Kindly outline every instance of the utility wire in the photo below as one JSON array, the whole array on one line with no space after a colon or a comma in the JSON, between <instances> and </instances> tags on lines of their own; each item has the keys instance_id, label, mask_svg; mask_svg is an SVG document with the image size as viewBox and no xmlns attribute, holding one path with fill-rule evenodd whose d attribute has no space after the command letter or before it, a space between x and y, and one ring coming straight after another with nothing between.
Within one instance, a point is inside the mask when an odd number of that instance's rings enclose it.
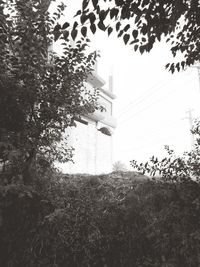
<instances>
[{"instance_id":1,"label":"utility wire","mask_svg":"<svg viewBox=\"0 0 200 267\"><path fill-rule=\"evenodd\" d=\"M166 96L162 97L146 106L146 107L140 110L139 110L129 117L124 120L121 121L118 127L119 127L128 122L133 118L139 114L140 114L154 105L161 102L158 101L165 99L166 97L167 96L173 93L174 92L176 91L174 90L172 90L168 93L170 94L164 95Z\"/></svg>"},{"instance_id":2,"label":"utility wire","mask_svg":"<svg viewBox=\"0 0 200 267\"><path fill-rule=\"evenodd\" d=\"M160 131L154 131L150 133L149 133L146 135L136 136L134 136L134 139L137 139L139 136L139 138L143 138L148 137L146 136L149 135L152 139L153 136L153 138L157 137L161 137L163 140L163 138L167 138L172 135L167 135L163 136L161 133L160 135ZM179 127L178 124L182 123L181 119L174 121L173 122L166 125L167 126L169 127L170 125L177 124L175 125ZM131 151L134 147L131 148L130 146L129 148ZM173 129L176 128L175 126ZM156 142L158 140L157 138ZM151 134L154 133L153 135ZM163 130L163 127L162 128Z\"/></svg>"},{"instance_id":3,"label":"utility wire","mask_svg":"<svg viewBox=\"0 0 200 267\"><path fill-rule=\"evenodd\" d=\"M141 102L139 101L144 99L153 93L160 89L160 86L159 88L155 88L156 87L163 81L161 81L155 85L152 87L147 91L146 91L144 95L140 95L136 100L135 103L131 101L130 103L119 111L119 117L123 115L123 113L126 113L126 110L129 109L130 106L131 108L136 106L138 102ZM154 88L156 89L154 90L153 90Z\"/></svg>"},{"instance_id":4,"label":"utility wire","mask_svg":"<svg viewBox=\"0 0 200 267\"><path fill-rule=\"evenodd\" d=\"M156 144L159 145L160 145L166 140L167 143L167 139L172 137L176 137L176 135L174 134L171 135L167 135L167 136L156 139L156 140L149 143L146 143L141 146L130 147L126 149L127 148L121 149L119 150L122 152L128 152L134 150L142 150L142 149Z\"/></svg>"},{"instance_id":5,"label":"utility wire","mask_svg":"<svg viewBox=\"0 0 200 267\"><path fill-rule=\"evenodd\" d=\"M157 86L163 81L161 81L150 89L151 90L146 91L146 93L137 98L135 102L133 102L129 103L129 105L125 107L125 111L122 110L120 114L119 113L119 117L123 115L123 114L127 112L126 110L128 109L129 111L129 106L131 106L130 110L131 109L136 107L135 106L139 105L144 100L156 92L160 90L168 83L170 79L167 80L162 82L164 83L158 87Z\"/></svg>"},{"instance_id":6,"label":"utility wire","mask_svg":"<svg viewBox=\"0 0 200 267\"><path fill-rule=\"evenodd\" d=\"M165 88L166 84L169 84L175 81L181 77L179 76L177 77L176 77L172 80L173 79L168 79L164 81L163 82L157 89L156 87L163 81L161 81L157 84L154 86L142 96L138 97L134 103L133 102L129 103L129 105L124 108L118 116L118 118L122 117L125 113L129 112L130 110L135 108L135 107L139 105L146 99L150 96L158 91L160 91L164 86Z\"/></svg>"},{"instance_id":7,"label":"utility wire","mask_svg":"<svg viewBox=\"0 0 200 267\"><path fill-rule=\"evenodd\" d=\"M123 124L128 122L129 120L133 118L137 115L150 108L152 105L160 103L161 100L166 99L166 97L167 97L172 94L176 92L177 88L172 90L171 90L164 96L163 96L155 101L154 101L142 109L138 111L137 111L132 115L124 120L122 120L118 127L119 127ZM189 83L192 79L188 81Z\"/></svg>"},{"instance_id":8,"label":"utility wire","mask_svg":"<svg viewBox=\"0 0 200 267\"><path fill-rule=\"evenodd\" d=\"M148 136L153 137L161 136L161 134L162 130L168 128L173 125L176 124L175 129L177 125L178 127L178 124L183 123L182 120L183 119L178 119L174 121L172 121L168 123L163 126L162 127L161 129L152 131L150 133L149 131L144 129L143 131L142 129L142 132L146 132L148 134L143 135L145 134L142 135L134 136L135 139L139 137L140 138L144 138Z\"/></svg>"}]
</instances>

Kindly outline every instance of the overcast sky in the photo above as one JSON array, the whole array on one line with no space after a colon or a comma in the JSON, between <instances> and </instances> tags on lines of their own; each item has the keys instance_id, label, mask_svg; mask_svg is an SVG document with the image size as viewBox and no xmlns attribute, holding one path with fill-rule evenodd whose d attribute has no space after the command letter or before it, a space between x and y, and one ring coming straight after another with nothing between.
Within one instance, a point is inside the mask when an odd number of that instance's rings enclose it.
<instances>
[{"instance_id":1,"label":"overcast sky","mask_svg":"<svg viewBox=\"0 0 200 267\"><path fill-rule=\"evenodd\" d=\"M135 159L141 161L147 160L150 156L154 155L159 157L164 156L164 146L168 145L180 154L191 148L191 141L189 117L188 110L192 108L192 115L195 119L199 114L200 96L197 69L193 68L188 68L185 72L174 74L173 75L167 72L164 67L169 61L171 56L169 50L165 44L157 44L153 51L142 56L138 53L133 52L132 48L124 45L121 40L113 38L108 40L104 34L99 40L103 41L94 40L94 44L101 50L101 57L98 64L98 70L100 75L107 81L109 73L113 73L114 85L114 91L117 96L115 103L115 115L118 121L118 126L115 132L114 139L114 155L115 161L120 160L128 164L131 159Z\"/></svg>"},{"instance_id":2,"label":"overcast sky","mask_svg":"<svg viewBox=\"0 0 200 267\"><path fill-rule=\"evenodd\" d=\"M98 74L107 82L110 74L113 74L114 86L114 92L117 97L114 104L114 116L117 118L118 124L114 134L114 161L120 160L128 166L130 160L135 159L143 162L147 160L153 155L160 157L165 156L164 147L167 144L179 154L191 149L191 142L190 125L187 110L192 109L192 118L197 118L200 113L200 95L198 75L196 68L189 68L184 72L173 74L168 73L165 69L165 64L173 60L169 51L169 47L164 43L158 43L153 50L149 53L141 55L133 51L132 46L125 46L122 40L114 36L108 38L106 34L100 31L96 34L90 36L92 49L96 49L100 51L101 56L98 61ZM66 16L67 17L77 9L81 0L74 1L69 0Z\"/></svg>"}]
</instances>

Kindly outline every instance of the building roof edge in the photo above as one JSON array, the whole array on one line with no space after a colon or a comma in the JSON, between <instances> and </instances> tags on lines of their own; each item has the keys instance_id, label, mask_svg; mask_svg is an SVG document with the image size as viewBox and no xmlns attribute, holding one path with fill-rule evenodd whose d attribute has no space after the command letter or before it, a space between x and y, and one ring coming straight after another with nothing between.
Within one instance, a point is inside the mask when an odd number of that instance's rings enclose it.
<instances>
[{"instance_id":1,"label":"building roof edge","mask_svg":"<svg viewBox=\"0 0 200 267\"><path fill-rule=\"evenodd\" d=\"M93 85L93 86L98 87L102 87L105 83L105 82L97 73L93 72L94 73L89 74L87 81Z\"/></svg>"},{"instance_id":2,"label":"building roof edge","mask_svg":"<svg viewBox=\"0 0 200 267\"><path fill-rule=\"evenodd\" d=\"M114 95L111 91L103 89L104 88L98 88L99 91L104 93L104 94L108 96L112 99L116 99L116 95Z\"/></svg>"}]
</instances>

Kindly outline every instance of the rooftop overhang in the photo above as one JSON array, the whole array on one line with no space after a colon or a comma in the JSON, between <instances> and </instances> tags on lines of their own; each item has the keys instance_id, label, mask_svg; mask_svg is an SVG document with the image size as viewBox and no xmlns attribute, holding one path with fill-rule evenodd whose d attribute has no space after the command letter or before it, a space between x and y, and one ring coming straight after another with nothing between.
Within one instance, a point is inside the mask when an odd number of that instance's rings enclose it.
<instances>
[{"instance_id":1,"label":"rooftop overhang","mask_svg":"<svg viewBox=\"0 0 200 267\"><path fill-rule=\"evenodd\" d=\"M90 119L96 122L103 120L104 117L100 112L96 111L95 112L83 115L85 116L85 117Z\"/></svg>"},{"instance_id":2,"label":"rooftop overhang","mask_svg":"<svg viewBox=\"0 0 200 267\"><path fill-rule=\"evenodd\" d=\"M99 91L102 92L109 97L109 98L114 99L116 98L116 94L115 96L111 91L103 89L104 88L98 88Z\"/></svg>"},{"instance_id":3,"label":"rooftop overhang","mask_svg":"<svg viewBox=\"0 0 200 267\"><path fill-rule=\"evenodd\" d=\"M94 73L90 74L89 75L87 81L92 85L97 88L102 87L105 83L105 82L98 74Z\"/></svg>"},{"instance_id":4,"label":"rooftop overhang","mask_svg":"<svg viewBox=\"0 0 200 267\"><path fill-rule=\"evenodd\" d=\"M117 122L115 118L114 117L103 114L99 111L95 111L94 113L91 113L84 115L85 117L90 119L96 122L101 122L101 123L113 128L116 128L117 124Z\"/></svg>"},{"instance_id":5,"label":"rooftop overhang","mask_svg":"<svg viewBox=\"0 0 200 267\"><path fill-rule=\"evenodd\" d=\"M115 97L117 96L113 94L111 90L106 90L101 87L105 85L105 82L98 74L93 72L94 73L89 74L88 79L87 77L87 82L89 82L93 87L98 88L99 92L103 93L104 94L110 98L113 99L117 98Z\"/></svg>"},{"instance_id":6,"label":"rooftop overhang","mask_svg":"<svg viewBox=\"0 0 200 267\"><path fill-rule=\"evenodd\" d=\"M112 128L116 128L117 126L117 122L115 118L111 116L107 117L109 116L104 117L101 121L101 123L102 123Z\"/></svg>"}]
</instances>

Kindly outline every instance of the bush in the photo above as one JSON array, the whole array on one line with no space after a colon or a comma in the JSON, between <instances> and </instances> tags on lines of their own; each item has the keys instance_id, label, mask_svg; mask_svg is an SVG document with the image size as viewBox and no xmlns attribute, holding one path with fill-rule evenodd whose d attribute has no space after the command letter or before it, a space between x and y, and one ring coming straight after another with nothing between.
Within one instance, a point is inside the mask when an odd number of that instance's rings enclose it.
<instances>
[{"instance_id":1,"label":"bush","mask_svg":"<svg viewBox=\"0 0 200 267\"><path fill-rule=\"evenodd\" d=\"M55 179L44 185L42 190L36 192L33 188L19 185L5 186L0 188L1 217L0 232L1 236L0 247L2 254L0 266L26 267L49 267L57 266L84 267L103 266L112 267L116 266L123 267L147 267L151 266L158 267L183 266L194 267L199 266L199 244L200 234L199 227L200 213L199 209L200 203L200 187L198 182L192 181L172 183L162 181L142 179L140 182L129 174L129 178L121 176L117 178L116 174L97 176L69 176L57 175Z\"/></svg>"},{"instance_id":2,"label":"bush","mask_svg":"<svg viewBox=\"0 0 200 267\"><path fill-rule=\"evenodd\" d=\"M42 218L47 214L53 210L53 208L50 202L42 198L33 188L21 185L10 185L6 186L1 186L0 189L0 237L1 235L0 246L1 255L0 260L0 266L14 266L18 267L25 266L29 266L29 262L31 258L31 245L33 240L34 240L38 225L42 222Z\"/></svg>"}]
</instances>

